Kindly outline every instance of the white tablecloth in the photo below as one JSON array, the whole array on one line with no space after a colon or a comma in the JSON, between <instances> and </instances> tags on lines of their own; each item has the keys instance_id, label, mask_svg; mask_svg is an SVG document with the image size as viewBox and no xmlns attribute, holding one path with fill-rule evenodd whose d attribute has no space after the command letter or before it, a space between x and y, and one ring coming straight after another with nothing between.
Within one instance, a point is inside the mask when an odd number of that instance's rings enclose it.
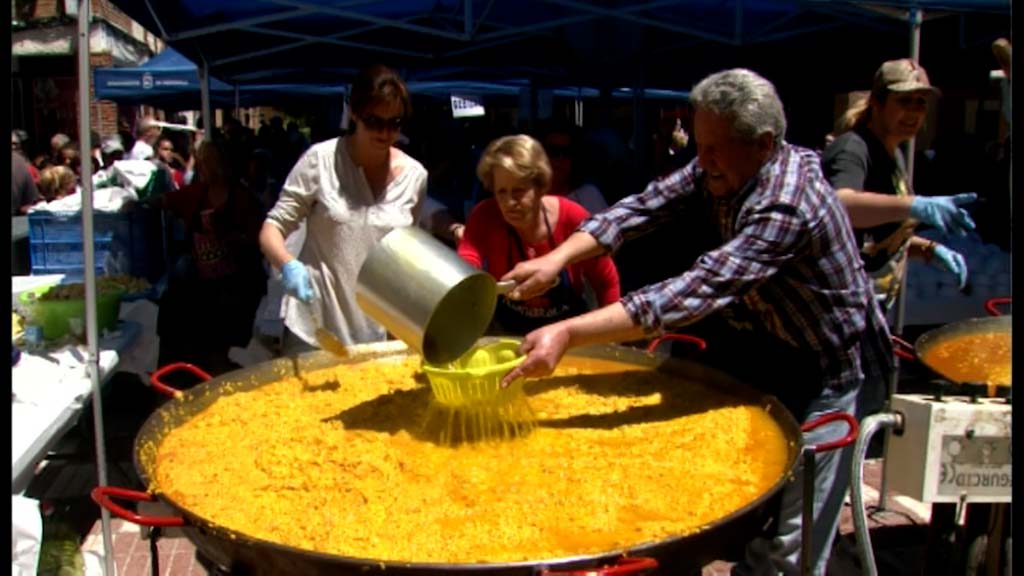
<instances>
[{"instance_id":1,"label":"white tablecloth","mask_svg":"<svg viewBox=\"0 0 1024 576\"><path fill-rule=\"evenodd\" d=\"M92 386L86 370L88 354L84 345L36 353L23 352L21 360L12 370L12 494L21 493L31 480L36 466L60 439L77 421L78 417L91 398ZM101 384L118 368L119 356L129 350L138 338L141 328L135 322L122 322L116 331L108 333L100 342L99 368Z\"/></svg>"},{"instance_id":2,"label":"white tablecloth","mask_svg":"<svg viewBox=\"0 0 1024 576\"><path fill-rule=\"evenodd\" d=\"M84 345L31 353L23 351L19 362L12 370L12 494L23 492L31 480L36 466L62 437L76 423L81 412L89 403L92 392L91 381L86 371L88 352ZM118 328L100 338L98 360L101 385L118 369L143 373L154 370L156 361L155 305L147 301L122 303ZM37 287L62 282L64 275L12 276L12 304L21 292Z\"/></svg>"}]
</instances>

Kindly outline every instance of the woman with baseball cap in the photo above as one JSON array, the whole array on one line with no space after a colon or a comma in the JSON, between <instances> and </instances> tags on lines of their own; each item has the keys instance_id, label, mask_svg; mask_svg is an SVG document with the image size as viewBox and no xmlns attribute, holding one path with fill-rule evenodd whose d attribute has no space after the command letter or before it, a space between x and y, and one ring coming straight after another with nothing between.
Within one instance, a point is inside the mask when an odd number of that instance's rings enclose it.
<instances>
[{"instance_id":1,"label":"woman with baseball cap","mask_svg":"<svg viewBox=\"0 0 1024 576\"><path fill-rule=\"evenodd\" d=\"M865 268L874 280L876 294L886 310L894 303L906 269L908 256L938 265L956 275L959 288L964 289L967 278L967 267L962 255L942 245L914 234L918 223L930 225L945 233L963 235L976 227L973 220L961 206L977 199L974 193L927 197L915 195L907 174L906 163L900 145L914 138L923 126L930 101L940 93L930 82L926 70L910 58L884 62L876 72L870 95L853 115L853 128L838 136L823 152L822 163L825 176L836 190L848 213L859 243Z\"/></svg>"}]
</instances>

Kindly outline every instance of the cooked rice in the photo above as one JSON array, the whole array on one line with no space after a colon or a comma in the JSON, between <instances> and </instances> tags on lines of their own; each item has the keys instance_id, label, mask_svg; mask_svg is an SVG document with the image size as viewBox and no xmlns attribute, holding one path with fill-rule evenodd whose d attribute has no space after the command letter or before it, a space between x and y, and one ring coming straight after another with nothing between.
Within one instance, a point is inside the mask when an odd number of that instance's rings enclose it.
<instances>
[{"instance_id":1,"label":"cooked rice","mask_svg":"<svg viewBox=\"0 0 1024 576\"><path fill-rule=\"evenodd\" d=\"M567 357L552 378L527 382L526 389L539 424L527 437L509 441L445 446L424 423L431 410L429 389L421 378L417 359L363 362L309 373L302 379L291 377L247 391L223 396L194 418L170 432L158 448L154 490L214 524L261 539L325 553L390 562L504 562L548 559L610 551L691 533L752 502L782 477L791 451L781 429L762 406L742 404L724 394L677 377L621 363Z\"/></svg>"}]
</instances>

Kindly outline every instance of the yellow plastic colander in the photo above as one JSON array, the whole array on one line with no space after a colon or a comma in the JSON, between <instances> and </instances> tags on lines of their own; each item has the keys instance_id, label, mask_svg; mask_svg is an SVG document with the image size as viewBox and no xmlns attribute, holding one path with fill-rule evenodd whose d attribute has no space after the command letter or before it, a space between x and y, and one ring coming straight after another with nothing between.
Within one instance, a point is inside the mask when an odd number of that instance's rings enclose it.
<instances>
[{"instance_id":1,"label":"yellow plastic colander","mask_svg":"<svg viewBox=\"0 0 1024 576\"><path fill-rule=\"evenodd\" d=\"M495 405L511 401L522 394L522 379L518 379L504 389L500 385L501 379L510 371L521 363L526 357L518 354L519 342L514 340L499 340L476 346L458 359L442 366L423 363L423 371L427 376L434 395L438 402L451 407L460 407L476 405Z\"/></svg>"}]
</instances>

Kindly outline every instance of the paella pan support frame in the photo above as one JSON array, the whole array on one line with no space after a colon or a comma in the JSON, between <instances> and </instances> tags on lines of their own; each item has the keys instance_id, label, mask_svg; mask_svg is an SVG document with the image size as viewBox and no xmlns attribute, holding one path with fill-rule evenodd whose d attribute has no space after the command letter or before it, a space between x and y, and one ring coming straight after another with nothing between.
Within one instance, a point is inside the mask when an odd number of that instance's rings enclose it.
<instances>
[{"instance_id":1,"label":"paella pan support frame","mask_svg":"<svg viewBox=\"0 0 1024 576\"><path fill-rule=\"evenodd\" d=\"M848 424L848 433L840 439L815 445L805 445L802 450L803 486L801 534L801 575L810 576L812 572L811 560L813 540L813 509L815 492L814 488L815 478L815 454L849 446L855 441L858 435L858 423L853 416L844 412L835 412L825 414L806 423L801 426L801 432L807 432L827 424L841 420Z\"/></svg>"}]
</instances>

